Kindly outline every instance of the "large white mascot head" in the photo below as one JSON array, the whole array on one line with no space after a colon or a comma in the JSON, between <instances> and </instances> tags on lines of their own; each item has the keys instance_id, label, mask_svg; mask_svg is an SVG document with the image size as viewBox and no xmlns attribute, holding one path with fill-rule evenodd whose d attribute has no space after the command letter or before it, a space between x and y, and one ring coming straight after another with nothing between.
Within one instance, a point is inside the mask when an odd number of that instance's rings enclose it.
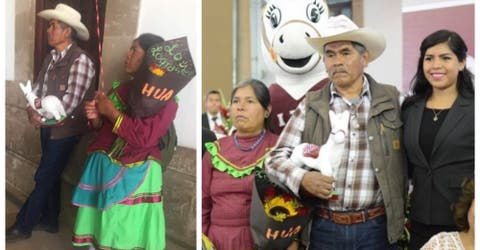
<instances>
[{"instance_id":1,"label":"large white mascot head","mask_svg":"<svg viewBox=\"0 0 480 250\"><path fill-rule=\"evenodd\" d=\"M329 15L327 6L325 2L321 0L270 0L267 3L263 12L263 17L262 38L263 42L262 51L265 63L271 72L273 73L278 84L286 90L290 95L296 99L300 98L316 83L326 77L325 70L321 57L307 42L305 38L310 37L320 37L320 26L327 21Z\"/></svg>"}]
</instances>

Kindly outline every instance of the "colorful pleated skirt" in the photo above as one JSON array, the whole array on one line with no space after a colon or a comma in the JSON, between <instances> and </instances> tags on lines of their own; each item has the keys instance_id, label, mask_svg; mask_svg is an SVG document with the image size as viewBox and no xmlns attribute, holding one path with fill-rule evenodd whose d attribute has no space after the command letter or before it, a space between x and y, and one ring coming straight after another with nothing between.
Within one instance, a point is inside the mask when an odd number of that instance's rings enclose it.
<instances>
[{"instance_id":1,"label":"colorful pleated skirt","mask_svg":"<svg viewBox=\"0 0 480 250\"><path fill-rule=\"evenodd\" d=\"M156 160L148 160L140 163L127 166L113 160L103 152L94 152L88 157L85 169L79 184L76 188L71 202L78 208L72 241L74 246L87 246L92 245L99 249L132 249L161 250L165 249L165 224L162 198L161 194L162 188L162 173L161 166Z\"/></svg>"}]
</instances>

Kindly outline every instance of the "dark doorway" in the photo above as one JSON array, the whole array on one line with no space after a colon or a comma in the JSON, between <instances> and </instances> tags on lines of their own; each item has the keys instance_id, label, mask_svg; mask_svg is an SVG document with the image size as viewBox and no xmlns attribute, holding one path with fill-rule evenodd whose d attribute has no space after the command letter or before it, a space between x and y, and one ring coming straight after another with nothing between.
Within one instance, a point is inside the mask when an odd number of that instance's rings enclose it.
<instances>
[{"instance_id":1,"label":"dark doorway","mask_svg":"<svg viewBox=\"0 0 480 250\"><path fill-rule=\"evenodd\" d=\"M90 37L88 41L77 41L78 45L88 53L95 60L96 68L96 81L98 89L99 69L99 48L98 50L99 43L103 43L104 26L106 5L107 0L36 0L36 13L46 9L54 9L58 3L64 3L79 11L82 17L82 21L89 31ZM46 31L48 27L48 22L42 18L36 17L35 28L34 62L34 77L36 77L40 69L45 56L49 53L52 48L48 45ZM97 16L96 7L98 1L98 11L100 36L97 35Z\"/></svg>"}]
</instances>

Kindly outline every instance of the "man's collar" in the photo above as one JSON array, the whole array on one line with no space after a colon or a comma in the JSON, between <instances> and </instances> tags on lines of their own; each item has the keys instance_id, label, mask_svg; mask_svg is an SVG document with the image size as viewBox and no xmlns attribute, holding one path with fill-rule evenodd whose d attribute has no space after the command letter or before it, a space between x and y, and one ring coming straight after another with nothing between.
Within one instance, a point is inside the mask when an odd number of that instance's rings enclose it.
<instances>
[{"instance_id":1,"label":"man's collar","mask_svg":"<svg viewBox=\"0 0 480 250\"><path fill-rule=\"evenodd\" d=\"M365 75L363 75L363 83L362 90L360 95L361 97L366 96L367 96L368 99L371 100L371 94L369 81ZM331 82L330 87L330 105L333 101L334 97L342 97L336 90L333 82Z\"/></svg>"},{"instance_id":2,"label":"man's collar","mask_svg":"<svg viewBox=\"0 0 480 250\"><path fill-rule=\"evenodd\" d=\"M54 49L51 50L50 53L55 60L57 60L63 58L66 54L67 52L71 47L73 43L70 43L66 48L59 53Z\"/></svg>"},{"instance_id":3,"label":"man's collar","mask_svg":"<svg viewBox=\"0 0 480 250\"><path fill-rule=\"evenodd\" d=\"M206 112L209 119L211 119L213 117L219 117L220 116L218 112L216 115L214 115L210 114L208 111Z\"/></svg>"}]
</instances>

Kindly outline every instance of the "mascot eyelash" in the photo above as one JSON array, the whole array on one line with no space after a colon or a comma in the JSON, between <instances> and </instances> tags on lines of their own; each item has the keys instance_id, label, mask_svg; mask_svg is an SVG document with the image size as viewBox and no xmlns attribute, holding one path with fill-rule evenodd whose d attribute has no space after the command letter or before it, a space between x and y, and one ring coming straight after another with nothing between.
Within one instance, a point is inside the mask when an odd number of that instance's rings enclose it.
<instances>
[{"instance_id":1,"label":"mascot eyelash","mask_svg":"<svg viewBox=\"0 0 480 250\"><path fill-rule=\"evenodd\" d=\"M277 28L281 21L281 13L280 9L275 6L276 5L271 5L268 9L266 13L266 16L270 21L271 26L272 24L272 28Z\"/></svg>"},{"instance_id":2,"label":"mascot eyelash","mask_svg":"<svg viewBox=\"0 0 480 250\"><path fill-rule=\"evenodd\" d=\"M320 3L315 0L314 2L309 4L306 9L306 15L309 20L315 23L317 23L320 19L321 13L322 15L325 11L325 9L324 7L320 5Z\"/></svg>"}]
</instances>

